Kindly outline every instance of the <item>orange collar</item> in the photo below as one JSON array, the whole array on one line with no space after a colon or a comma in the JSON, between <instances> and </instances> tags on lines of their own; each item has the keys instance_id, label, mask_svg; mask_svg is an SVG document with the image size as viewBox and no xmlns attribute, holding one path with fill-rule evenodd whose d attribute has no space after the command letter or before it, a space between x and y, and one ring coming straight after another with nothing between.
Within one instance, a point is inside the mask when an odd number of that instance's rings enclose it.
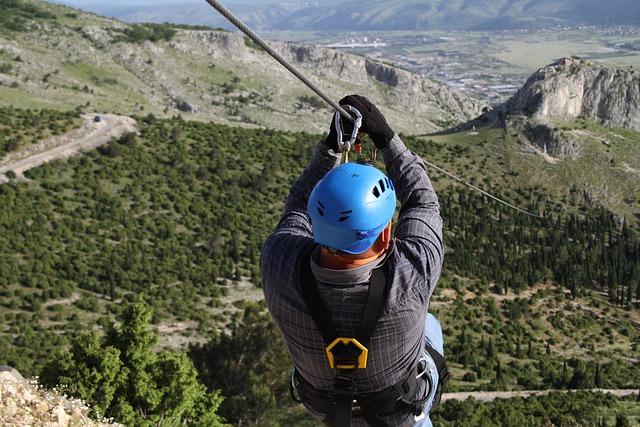
<instances>
[{"instance_id":1,"label":"orange collar","mask_svg":"<svg viewBox=\"0 0 640 427\"><path fill-rule=\"evenodd\" d=\"M371 262L383 255L384 251L367 258L352 258L339 254L330 253L326 248L322 247L320 254L319 265L326 268L334 270L344 270L356 268Z\"/></svg>"}]
</instances>

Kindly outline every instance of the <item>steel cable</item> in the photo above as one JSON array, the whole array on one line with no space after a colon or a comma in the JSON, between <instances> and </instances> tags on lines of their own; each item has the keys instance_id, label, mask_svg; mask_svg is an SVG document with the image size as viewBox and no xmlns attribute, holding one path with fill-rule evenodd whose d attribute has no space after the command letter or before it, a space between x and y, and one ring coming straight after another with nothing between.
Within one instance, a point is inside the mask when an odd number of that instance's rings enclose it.
<instances>
[{"instance_id":1,"label":"steel cable","mask_svg":"<svg viewBox=\"0 0 640 427\"><path fill-rule=\"evenodd\" d=\"M229 10L217 0L204 0L264 50L321 98L330 105L345 118L352 122L355 120L347 111L325 94L314 84L310 81L283 57L266 43L261 37L252 30ZM463 179L423 159L424 162L429 166L472 189L498 202L526 215L537 218L544 218L538 215L529 212L503 200L467 182Z\"/></svg>"}]
</instances>

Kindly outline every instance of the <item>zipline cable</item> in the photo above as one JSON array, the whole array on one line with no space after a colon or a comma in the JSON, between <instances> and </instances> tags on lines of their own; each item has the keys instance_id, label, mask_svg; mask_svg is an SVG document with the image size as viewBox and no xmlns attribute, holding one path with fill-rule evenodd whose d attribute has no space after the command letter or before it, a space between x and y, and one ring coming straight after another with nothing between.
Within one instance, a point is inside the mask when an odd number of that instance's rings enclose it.
<instances>
[{"instance_id":1,"label":"zipline cable","mask_svg":"<svg viewBox=\"0 0 640 427\"><path fill-rule=\"evenodd\" d=\"M434 164L422 159L425 164L433 168L455 180L479 192L484 195L517 211L532 217L536 218L543 219L543 217L529 212L497 197L476 186L465 181L461 178L441 168Z\"/></svg>"},{"instance_id":2,"label":"zipline cable","mask_svg":"<svg viewBox=\"0 0 640 427\"><path fill-rule=\"evenodd\" d=\"M352 122L355 120L347 111L321 91L321 90L303 75L284 58L269 46L265 41L238 18L229 10L217 0L204 0L210 5L263 49L313 91L336 110L345 118Z\"/></svg>"},{"instance_id":3,"label":"zipline cable","mask_svg":"<svg viewBox=\"0 0 640 427\"><path fill-rule=\"evenodd\" d=\"M341 106L325 94L314 84L310 81L283 57L268 45L268 43L257 34L223 5L217 0L204 0L215 9L265 51L320 97L337 111L346 119L353 122L355 118L350 114ZM423 159L424 163L446 175L458 182L498 202L526 215L536 218L544 218L538 215L529 212L503 200L487 192L457 176Z\"/></svg>"}]
</instances>

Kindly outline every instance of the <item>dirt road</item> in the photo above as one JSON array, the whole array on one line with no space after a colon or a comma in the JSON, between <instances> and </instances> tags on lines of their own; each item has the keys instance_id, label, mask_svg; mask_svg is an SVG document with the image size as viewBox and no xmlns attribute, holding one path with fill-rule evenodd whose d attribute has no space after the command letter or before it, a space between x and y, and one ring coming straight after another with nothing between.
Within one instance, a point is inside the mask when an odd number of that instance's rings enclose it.
<instances>
[{"instance_id":1,"label":"dirt road","mask_svg":"<svg viewBox=\"0 0 640 427\"><path fill-rule=\"evenodd\" d=\"M39 143L10 154L0 160L0 183L9 181L4 174L12 170L18 179L24 179L24 172L30 169L56 159L65 159L76 155L104 144L113 138L117 138L128 132L137 132L137 123L130 117L107 114L103 114L100 122L94 122L94 115L83 115L84 123L80 128L61 136L47 139Z\"/></svg>"},{"instance_id":2,"label":"dirt road","mask_svg":"<svg viewBox=\"0 0 640 427\"><path fill-rule=\"evenodd\" d=\"M542 396L550 394L551 392L558 391L566 393L571 392L575 392L575 390L536 390L534 391L523 391L501 392L470 392L448 393L443 394L442 398L442 402L449 400L456 400L463 401L471 397L482 402L489 402L498 399L507 399L521 397L525 398L535 396ZM639 391L634 389L632 390L618 390L594 389L588 391L605 393L620 397L635 395L637 395Z\"/></svg>"}]
</instances>

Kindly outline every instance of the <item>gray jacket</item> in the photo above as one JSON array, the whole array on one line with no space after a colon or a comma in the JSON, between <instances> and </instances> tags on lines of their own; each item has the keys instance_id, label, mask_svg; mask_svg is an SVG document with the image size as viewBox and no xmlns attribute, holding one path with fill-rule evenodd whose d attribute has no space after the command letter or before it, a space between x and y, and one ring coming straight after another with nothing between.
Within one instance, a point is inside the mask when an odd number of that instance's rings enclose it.
<instances>
[{"instance_id":1,"label":"gray jacket","mask_svg":"<svg viewBox=\"0 0 640 427\"><path fill-rule=\"evenodd\" d=\"M424 325L430 299L440 274L443 260L442 220L440 216L438 200L421 159L407 149L397 134L382 152L388 176L393 182L402 206L396 226L392 248L386 256L392 284L381 316L369 343L368 367L354 374L356 393L380 391L405 379L422 355L424 347ZM302 296L299 275L302 255L318 250L313 240L310 220L306 213L307 200L316 183L329 171L339 165L340 156L320 143L312 161L292 187L286 203L284 214L275 231L265 242L261 257L261 269L265 298L270 312L282 335L295 366L302 377L319 390L332 390L335 372L329 367L325 353L325 344L307 309ZM322 299L331 310L330 317L340 336L353 336L362 316L367 297L367 289L370 272L375 265L362 268L357 272L345 273L342 281L340 273L320 268L312 261L314 273ZM399 414L385 418L390 425L407 426L413 425L413 415ZM307 406L310 413L321 420L324 415ZM352 426L367 425L362 419L354 418Z\"/></svg>"}]
</instances>

